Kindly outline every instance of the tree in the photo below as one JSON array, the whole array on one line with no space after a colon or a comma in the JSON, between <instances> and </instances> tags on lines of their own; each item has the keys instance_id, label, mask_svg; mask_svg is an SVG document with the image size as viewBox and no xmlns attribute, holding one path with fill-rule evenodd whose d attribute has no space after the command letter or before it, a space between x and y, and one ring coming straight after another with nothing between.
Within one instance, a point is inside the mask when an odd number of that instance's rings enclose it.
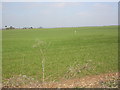
<instances>
[{"instance_id":1,"label":"tree","mask_svg":"<svg viewBox=\"0 0 120 90\"><path fill-rule=\"evenodd\" d=\"M38 27L41 28L43 27Z\"/></svg>"},{"instance_id":2,"label":"tree","mask_svg":"<svg viewBox=\"0 0 120 90\"><path fill-rule=\"evenodd\" d=\"M12 26L8 27L9 26L5 26L6 28L6 30L12 29L16 29Z\"/></svg>"},{"instance_id":3,"label":"tree","mask_svg":"<svg viewBox=\"0 0 120 90\"><path fill-rule=\"evenodd\" d=\"M9 29L16 29L12 26L10 26Z\"/></svg>"},{"instance_id":4,"label":"tree","mask_svg":"<svg viewBox=\"0 0 120 90\"><path fill-rule=\"evenodd\" d=\"M33 29L33 27L30 27L30 29Z\"/></svg>"}]
</instances>

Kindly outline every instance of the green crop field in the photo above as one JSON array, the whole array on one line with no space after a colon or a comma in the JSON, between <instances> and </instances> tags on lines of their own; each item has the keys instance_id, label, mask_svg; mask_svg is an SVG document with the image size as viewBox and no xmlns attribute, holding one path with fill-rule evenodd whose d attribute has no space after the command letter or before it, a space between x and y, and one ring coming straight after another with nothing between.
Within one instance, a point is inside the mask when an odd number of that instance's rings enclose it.
<instances>
[{"instance_id":1,"label":"green crop field","mask_svg":"<svg viewBox=\"0 0 120 90\"><path fill-rule=\"evenodd\" d=\"M2 53L3 51L2 60L2 67L3 71L2 73L3 77L3 81L17 75L25 75L25 76L34 78L36 80L42 81L43 75L43 67L44 69L45 81L59 80L62 78L67 79L72 78L81 77L89 75L94 75L103 73L118 72L118 27L116 26L103 26L101 27L89 27L67 28L59 28L39 29L7 30L3 30L2 33L2 40L3 38L2 45Z\"/></svg>"}]
</instances>

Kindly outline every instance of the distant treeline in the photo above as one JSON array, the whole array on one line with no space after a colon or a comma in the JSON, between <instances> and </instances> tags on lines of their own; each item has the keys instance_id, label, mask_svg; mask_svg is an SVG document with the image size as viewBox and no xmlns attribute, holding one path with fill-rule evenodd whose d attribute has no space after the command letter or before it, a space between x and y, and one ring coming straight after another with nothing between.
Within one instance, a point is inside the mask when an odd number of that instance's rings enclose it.
<instances>
[{"instance_id":1,"label":"distant treeline","mask_svg":"<svg viewBox=\"0 0 120 90\"><path fill-rule=\"evenodd\" d=\"M1 29L3 30L7 30L20 29L36 29L33 27L26 27L20 28L16 28L12 26L4 26L6 27ZM44 27L38 27L38 29L42 28Z\"/></svg>"}]
</instances>

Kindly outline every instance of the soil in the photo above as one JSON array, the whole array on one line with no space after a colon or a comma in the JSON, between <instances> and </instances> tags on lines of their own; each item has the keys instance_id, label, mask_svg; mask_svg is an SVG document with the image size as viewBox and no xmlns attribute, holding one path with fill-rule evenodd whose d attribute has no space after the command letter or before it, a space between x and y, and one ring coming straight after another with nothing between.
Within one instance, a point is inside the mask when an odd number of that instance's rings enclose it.
<instances>
[{"instance_id":1,"label":"soil","mask_svg":"<svg viewBox=\"0 0 120 90\"><path fill-rule=\"evenodd\" d=\"M102 74L98 75L88 76L80 78L72 79L65 80L61 80L58 82L43 82L45 83L34 82L27 85L26 84L21 86L16 86L19 88L118 88L118 86L119 74L117 73L108 73L106 74ZM3 86L7 88L11 86Z\"/></svg>"}]
</instances>

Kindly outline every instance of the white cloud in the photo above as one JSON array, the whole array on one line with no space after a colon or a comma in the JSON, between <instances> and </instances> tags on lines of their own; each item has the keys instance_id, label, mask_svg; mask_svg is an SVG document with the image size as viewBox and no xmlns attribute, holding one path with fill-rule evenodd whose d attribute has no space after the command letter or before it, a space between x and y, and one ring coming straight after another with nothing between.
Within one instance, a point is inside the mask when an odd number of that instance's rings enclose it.
<instances>
[{"instance_id":1,"label":"white cloud","mask_svg":"<svg viewBox=\"0 0 120 90\"><path fill-rule=\"evenodd\" d=\"M118 20L117 17L118 13L117 15L117 9L116 11L117 7L111 6L109 3L109 5L105 3L97 3L92 6L90 7L93 8L88 11L82 11L77 13L78 17L79 15L80 20L82 20L85 24L87 19L87 23L88 23L92 25L106 25L117 24Z\"/></svg>"},{"instance_id":2,"label":"white cloud","mask_svg":"<svg viewBox=\"0 0 120 90\"><path fill-rule=\"evenodd\" d=\"M62 2L58 3L52 5L55 7L64 7L73 6L82 5L82 3L78 2Z\"/></svg>"},{"instance_id":3,"label":"white cloud","mask_svg":"<svg viewBox=\"0 0 120 90\"><path fill-rule=\"evenodd\" d=\"M2 2L119 2L119 0L2 0Z\"/></svg>"},{"instance_id":4,"label":"white cloud","mask_svg":"<svg viewBox=\"0 0 120 90\"><path fill-rule=\"evenodd\" d=\"M2 3L0 3L0 30L2 27Z\"/></svg>"},{"instance_id":5,"label":"white cloud","mask_svg":"<svg viewBox=\"0 0 120 90\"><path fill-rule=\"evenodd\" d=\"M0 3L0 9L2 9L2 3Z\"/></svg>"},{"instance_id":6,"label":"white cloud","mask_svg":"<svg viewBox=\"0 0 120 90\"><path fill-rule=\"evenodd\" d=\"M76 15L83 17L88 17L92 15L88 12L78 12Z\"/></svg>"},{"instance_id":7,"label":"white cloud","mask_svg":"<svg viewBox=\"0 0 120 90\"><path fill-rule=\"evenodd\" d=\"M48 15L53 12L50 11L52 10L47 9L42 11L41 11L44 15Z\"/></svg>"},{"instance_id":8,"label":"white cloud","mask_svg":"<svg viewBox=\"0 0 120 90\"><path fill-rule=\"evenodd\" d=\"M47 7L60 8L69 7L73 6L82 5L84 3L76 2L78 3L74 2L51 2L53 3L49 2L45 3L47 2L37 2L39 3L33 2L35 3L29 3L22 5L22 7L30 9L40 7ZM21 6L20 5L20 7L21 7Z\"/></svg>"},{"instance_id":9,"label":"white cloud","mask_svg":"<svg viewBox=\"0 0 120 90\"><path fill-rule=\"evenodd\" d=\"M59 3L51 5L55 7L60 7L61 8L66 6L68 4L66 3Z\"/></svg>"},{"instance_id":10,"label":"white cloud","mask_svg":"<svg viewBox=\"0 0 120 90\"><path fill-rule=\"evenodd\" d=\"M113 6L107 4L101 3L96 3L93 5L94 9L94 10L99 11L111 11L113 7Z\"/></svg>"},{"instance_id":11,"label":"white cloud","mask_svg":"<svg viewBox=\"0 0 120 90\"><path fill-rule=\"evenodd\" d=\"M19 6L22 11L21 11L22 13L24 9L24 13L20 14L24 16L20 16L16 11L16 14L13 13L13 15L9 16L11 15L9 13L5 15L4 16L5 20L4 18L5 25L7 23L8 25L11 24L15 26L21 26L28 25L28 26L32 25L36 27L40 25L44 27L48 27L65 26L77 26L94 25L106 25L115 24L117 23L117 19L116 15L117 11L116 8L113 8L112 10L113 5L113 3L112 6L108 6L111 5L112 4L103 3L94 3L90 4L82 3L75 3L61 2L55 3L57 2L50 3L52 2L43 3L43 2L41 3L29 3L27 4L23 3L24 6L18 5L17 6L18 8ZM63 7L71 7L72 5L73 9L69 8L64 9ZM73 7L77 5L78 5L81 7ZM22 10L21 7L24 7ZM26 6L28 9L26 10ZM29 12L26 12L28 11L29 9ZM12 14L12 12L10 12L11 14ZM11 19L14 18L14 20ZM63 9L58 9L61 8ZM81 6L82 5L82 8ZM36 8L33 8L34 7ZM41 8L38 8L39 7Z\"/></svg>"},{"instance_id":12,"label":"white cloud","mask_svg":"<svg viewBox=\"0 0 120 90\"><path fill-rule=\"evenodd\" d=\"M111 6L106 4L100 3L96 3L92 6L97 7L103 7L101 8L105 7L109 7Z\"/></svg>"}]
</instances>

